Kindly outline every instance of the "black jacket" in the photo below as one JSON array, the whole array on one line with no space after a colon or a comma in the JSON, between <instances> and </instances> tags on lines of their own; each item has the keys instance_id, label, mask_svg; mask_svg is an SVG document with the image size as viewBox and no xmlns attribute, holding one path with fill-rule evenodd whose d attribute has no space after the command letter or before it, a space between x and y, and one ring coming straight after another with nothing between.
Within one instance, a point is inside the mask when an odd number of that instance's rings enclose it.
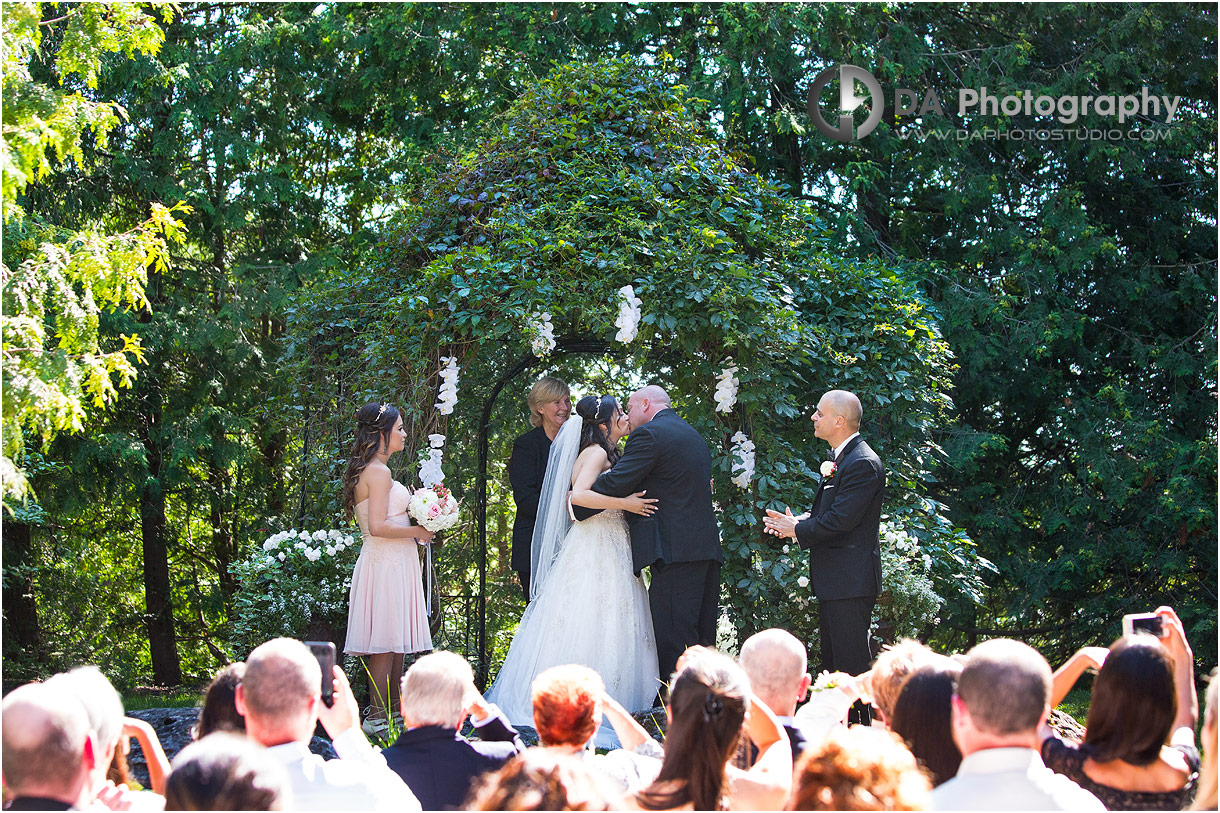
<instances>
[{"instance_id":1,"label":"black jacket","mask_svg":"<svg viewBox=\"0 0 1220 813\"><path fill-rule=\"evenodd\" d=\"M631 534L633 569L637 572L657 561L665 563L704 561L723 562L718 525L712 507L710 450L702 437L671 408L660 410L650 421L631 432L622 457L611 470L602 474L592 487L594 491L612 496L624 497L639 491L647 491L646 497L658 499L656 515L648 517L627 513Z\"/></svg>"},{"instance_id":2,"label":"black jacket","mask_svg":"<svg viewBox=\"0 0 1220 813\"><path fill-rule=\"evenodd\" d=\"M531 566L531 544L541 490L543 483L551 445L551 441L542 427L538 427L518 437L514 444L508 467L516 512L512 532L511 568L515 571L529 573Z\"/></svg>"},{"instance_id":3,"label":"black jacket","mask_svg":"<svg viewBox=\"0 0 1220 813\"><path fill-rule=\"evenodd\" d=\"M418 799L424 811L460 808L474 779L486 772L495 770L526 748L516 731L499 718L494 718L476 730L482 739L478 741L465 740L456 729L440 726L424 726L403 732L392 745L382 750L388 766L400 776Z\"/></svg>"},{"instance_id":4,"label":"black jacket","mask_svg":"<svg viewBox=\"0 0 1220 813\"><path fill-rule=\"evenodd\" d=\"M879 458L862 438L857 437L848 442L836 462L837 468L831 477L823 478L815 497L810 517L796 524L796 538L800 547L810 551L811 579L814 593L821 601L878 596L882 585L879 537L880 518L885 484L885 471Z\"/></svg>"}]
</instances>

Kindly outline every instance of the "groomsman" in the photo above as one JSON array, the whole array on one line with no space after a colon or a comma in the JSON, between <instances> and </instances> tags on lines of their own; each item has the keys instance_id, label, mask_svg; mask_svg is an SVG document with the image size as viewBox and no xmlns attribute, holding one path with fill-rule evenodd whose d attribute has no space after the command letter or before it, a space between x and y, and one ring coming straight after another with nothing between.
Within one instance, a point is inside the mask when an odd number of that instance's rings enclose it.
<instances>
[{"instance_id":1,"label":"groomsman","mask_svg":"<svg viewBox=\"0 0 1220 813\"><path fill-rule=\"evenodd\" d=\"M821 465L822 478L810 513L796 518L788 508L783 514L769 509L763 523L768 534L795 539L800 547L809 551L812 588L818 600L822 669L858 675L869 668L872 658L869 633L872 611L881 588L881 569L879 528L886 473L879 458L858 433L863 410L859 399L852 392L833 390L823 394L812 417L815 436L829 443L833 458ZM868 722L866 709L861 722Z\"/></svg>"}]
</instances>

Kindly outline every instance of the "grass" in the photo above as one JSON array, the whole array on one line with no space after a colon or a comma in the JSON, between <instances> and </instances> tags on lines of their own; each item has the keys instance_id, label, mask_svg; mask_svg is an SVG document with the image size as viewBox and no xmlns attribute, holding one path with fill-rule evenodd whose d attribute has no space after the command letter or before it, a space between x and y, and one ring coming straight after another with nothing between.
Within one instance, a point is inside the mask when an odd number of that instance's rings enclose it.
<instances>
[{"instance_id":1,"label":"grass","mask_svg":"<svg viewBox=\"0 0 1220 813\"><path fill-rule=\"evenodd\" d=\"M204 687L177 687L168 689L162 688L138 687L121 692L124 708L128 711L155 708L193 708L202 702Z\"/></svg>"},{"instance_id":2,"label":"grass","mask_svg":"<svg viewBox=\"0 0 1220 813\"><path fill-rule=\"evenodd\" d=\"M1057 708L1075 719L1081 726L1085 724L1090 703L1091 695L1091 687L1075 686L1067 695Z\"/></svg>"}]
</instances>

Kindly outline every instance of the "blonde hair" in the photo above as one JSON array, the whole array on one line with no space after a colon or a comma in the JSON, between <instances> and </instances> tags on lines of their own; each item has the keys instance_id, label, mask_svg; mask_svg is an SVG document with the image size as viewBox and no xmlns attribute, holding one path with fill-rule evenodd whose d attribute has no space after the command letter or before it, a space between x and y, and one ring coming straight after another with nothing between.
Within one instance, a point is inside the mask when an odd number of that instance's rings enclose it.
<instances>
[{"instance_id":1,"label":"blonde hair","mask_svg":"<svg viewBox=\"0 0 1220 813\"><path fill-rule=\"evenodd\" d=\"M906 638L886 647L878 656L872 670L871 691L874 707L881 711L887 723L891 721L895 704L905 682L921 664L933 658L935 654L931 649L915 639Z\"/></svg>"},{"instance_id":2,"label":"blonde hair","mask_svg":"<svg viewBox=\"0 0 1220 813\"><path fill-rule=\"evenodd\" d=\"M456 727L463 713L477 691L474 684L472 668L464 658L452 652L440 651L423 656L409 668L402 679L400 695L403 719L411 725L433 725Z\"/></svg>"},{"instance_id":3,"label":"blonde hair","mask_svg":"<svg viewBox=\"0 0 1220 813\"><path fill-rule=\"evenodd\" d=\"M899 737L891 732L859 726L831 731L821 743L806 750L796 765L793 787L786 810L925 810L931 802L931 784Z\"/></svg>"},{"instance_id":4,"label":"blonde hair","mask_svg":"<svg viewBox=\"0 0 1220 813\"><path fill-rule=\"evenodd\" d=\"M532 426L537 427L542 426L542 420L538 411L544 404L570 397L570 388L566 383L559 379L549 376L545 376L534 383L530 389L527 399L529 410L529 419Z\"/></svg>"}]
</instances>

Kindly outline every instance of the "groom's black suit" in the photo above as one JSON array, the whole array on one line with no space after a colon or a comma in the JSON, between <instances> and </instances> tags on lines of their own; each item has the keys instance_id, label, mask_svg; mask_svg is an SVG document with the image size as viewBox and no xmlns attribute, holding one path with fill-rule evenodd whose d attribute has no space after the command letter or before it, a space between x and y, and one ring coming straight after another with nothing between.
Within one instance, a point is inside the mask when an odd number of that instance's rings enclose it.
<instances>
[{"instance_id":1,"label":"groom's black suit","mask_svg":"<svg viewBox=\"0 0 1220 813\"><path fill-rule=\"evenodd\" d=\"M881 588L881 569L879 528L885 481L885 471L879 458L858 435L846 443L835 462L837 468L831 477L824 477L816 493L810 517L795 524L796 539L800 547L809 550L812 587L819 604L822 669L858 675L869 668L872 658L869 642L869 628L872 610Z\"/></svg>"},{"instance_id":2,"label":"groom's black suit","mask_svg":"<svg viewBox=\"0 0 1220 813\"><path fill-rule=\"evenodd\" d=\"M704 439L670 407L658 412L649 422L631 431L622 458L593 484L593 491L621 498L642 490L657 501L657 514L647 517L629 513L633 567L637 574L643 567L651 567L649 601L657 642L660 678L668 680L681 653L691 644L715 645L722 554L718 527L711 504L711 453ZM584 513L576 506L578 518Z\"/></svg>"}]
</instances>

